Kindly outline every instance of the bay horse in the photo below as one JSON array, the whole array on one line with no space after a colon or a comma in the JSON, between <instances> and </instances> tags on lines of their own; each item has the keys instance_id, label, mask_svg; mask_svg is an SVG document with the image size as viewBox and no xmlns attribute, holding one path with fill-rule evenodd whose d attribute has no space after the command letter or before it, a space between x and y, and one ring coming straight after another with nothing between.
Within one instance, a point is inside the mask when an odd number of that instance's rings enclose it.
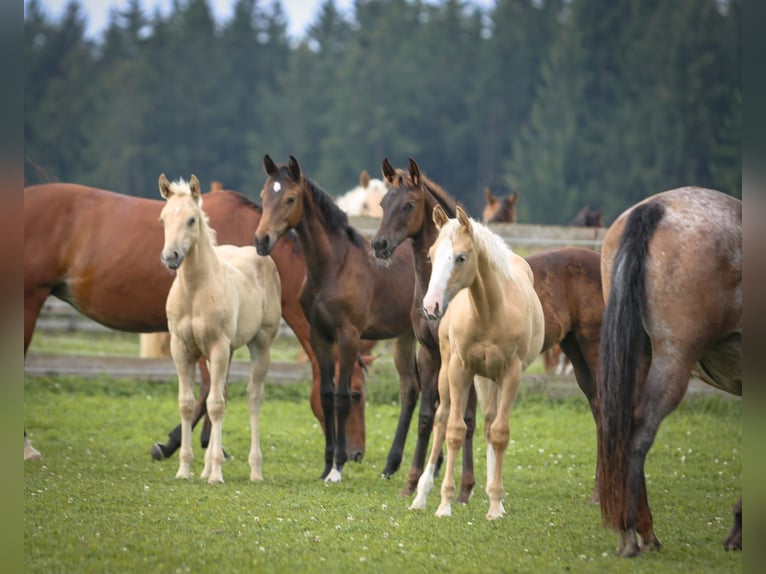
<instances>
[{"instance_id":1,"label":"bay horse","mask_svg":"<svg viewBox=\"0 0 766 574\"><path fill-rule=\"evenodd\" d=\"M51 183L27 187L24 191L24 351L26 355L40 312L47 297L52 295L69 303L81 313L112 329L131 332L167 332L165 303L173 278L156 255L163 243L162 229L156 223L165 201L137 197L70 183ZM277 243L271 255L280 273L282 317L295 334L312 365L312 410L321 422L323 417L319 403L319 368L309 341L309 324L298 301L298 295L306 274L305 263L296 237L290 233ZM230 189L203 194L205 209L220 242L235 245L252 245L253 233L261 217L261 208L242 194ZM364 389L364 370L355 363L352 381L352 405L347 428L348 457L360 461L365 450ZM166 444L154 443L152 456L159 460L170 457L180 446L181 430L179 424L170 432ZM195 424L206 414L205 399L210 380L205 361L199 363L202 386L194 417ZM25 459L39 457L25 435ZM203 429L202 444L207 445L209 428Z\"/></svg>"},{"instance_id":2,"label":"bay horse","mask_svg":"<svg viewBox=\"0 0 766 574\"><path fill-rule=\"evenodd\" d=\"M513 252L500 237L481 224L470 219L460 206L456 208L458 218L450 219L438 204L433 211L433 219L440 233L429 251L432 262L432 274L423 302L423 311L430 319L439 319L439 337L442 362L439 374L439 402L434 425L434 439L428 464L418 483L417 493L409 509L424 509L427 495L432 487L436 463L445 437L447 442L447 456L437 516L451 516L451 499L455 491L454 474L457 452L465 440L466 428L463 416L474 381L486 416L485 431L487 446L487 484L485 489L490 501L486 518L491 521L504 515L502 473L504 455L510 438L509 420L524 370L538 357L543 344L545 324L542 307L533 286L534 275L527 261Z\"/></svg>"},{"instance_id":3,"label":"bay horse","mask_svg":"<svg viewBox=\"0 0 766 574\"><path fill-rule=\"evenodd\" d=\"M517 219L515 206L519 196L518 191L501 199L495 196L492 192L490 186L485 186L484 191L485 192L486 204L482 216L483 223L515 223Z\"/></svg>"},{"instance_id":4,"label":"bay horse","mask_svg":"<svg viewBox=\"0 0 766 574\"><path fill-rule=\"evenodd\" d=\"M162 263L176 274L167 297L166 308L171 354L178 376L178 399L182 433L177 478L189 478L193 456L191 437L194 406L195 364L203 357L207 358L210 372L210 388L206 400L207 412L211 422L211 436L201 477L213 484L224 483L222 468L224 456L222 440L223 422L226 406L225 391L231 359L237 349L247 345L250 356L250 377L246 388L251 430L251 446L248 458L251 481L263 480L259 425L266 376L270 362L270 347L279 333L281 289L278 271L272 257L261 257L252 246L218 245L203 208L198 179L192 174L189 184L182 180L170 183L163 172L159 178L159 190L166 203L159 216L165 234L161 256Z\"/></svg>"},{"instance_id":5,"label":"bay horse","mask_svg":"<svg viewBox=\"0 0 766 574\"><path fill-rule=\"evenodd\" d=\"M577 383L587 398L595 421L596 413L596 376L598 371L600 332L604 305L601 286L600 254L590 249L575 247L564 247L533 254L526 258L535 276L534 287L542 306L545 319L545 335L542 352L560 345L572 363ZM403 243L412 245L416 280L416 302L421 301L431 276L431 264L427 255L439 232L430 214L436 205L440 205L451 219L456 213L457 201L421 172L415 160L409 159L409 171L392 168L387 159L383 163L382 172L389 189L382 203L384 214L372 243L375 256L387 260ZM437 325L432 321L427 321L419 307L413 319L421 345L419 359L426 355L436 367L425 368L420 360L421 401L417 443L410 472L401 494L405 496L411 495L423 470L438 397L437 380L440 362ZM470 397L465 419L467 426L459 502L466 502L474 484L471 440L475 423L475 406ZM590 500L598 502L598 490L595 485Z\"/></svg>"},{"instance_id":6,"label":"bay horse","mask_svg":"<svg viewBox=\"0 0 766 574\"><path fill-rule=\"evenodd\" d=\"M742 203L738 199L710 189L686 187L655 194L626 210L615 220L604 237L601 265L606 306L601 337L602 372L598 379L598 394L601 404L598 428L598 447L601 514L606 525L619 531L618 556L631 557L647 550L658 550L661 545L654 532L644 473L645 460L663 418L676 408L684 396L692 373L718 389L742 396ZM741 538L730 536L726 543L741 550Z\"/></svg>"},{"instance_id":7,"label":"bay horse","mask_svg":"<svg viewBox=\"0 0 766 574\"><path fill-rule=\"evenodd\" d=\"M268 154L264 158L264 167L267 177L261 192L263 214L255 233L254 241L259 253L263 255L271 253L278 239L291 229L296 230L305 258L308 273L299 299L311 326L311 342L320 367L321 400L325 425L325 466L320 477L328 482L340 482L346 457L346 426L350 403L349 388L352 367L357 357L360 339L394 339L394 362L400 377L401 412L394 442L403 444L412 414L419 384L415 353L415 339L410 321L414 284L410 250L403 250L385 270L371 255L369 242L349 224L347 214L340 209L329 194L303 174L297 160L291 155L287 165L277 166ZM337 387L334 382L332 350L337 343L339 356L339 370ZM391 452L383 475L394 472Z\"/></svg>"}]
</instances>

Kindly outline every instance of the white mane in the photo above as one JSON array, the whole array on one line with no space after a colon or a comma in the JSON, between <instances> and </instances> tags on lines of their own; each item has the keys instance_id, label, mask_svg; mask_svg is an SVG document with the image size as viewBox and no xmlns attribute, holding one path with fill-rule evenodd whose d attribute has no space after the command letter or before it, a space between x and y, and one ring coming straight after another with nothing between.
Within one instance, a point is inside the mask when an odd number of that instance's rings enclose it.
<instances>
[{"instance_id":1,"label":"white mane","mask_svg":"<svg viewBox=\"0 0 766 574\"><path fill-rule=\"evenodd\" d=\"M212 228L209 223L209 218L206 212L202 209L203 201L201 193L197 205L202 216L201 220L213 245L217 245L217 235L215 229ZM169 188L173 195L184 196L191 196L190 184L182 178L179 179L170 183Z\"/></svg>"},{"instance_id":2,"label":"white mane","mask_svg":"<svg viewBox=\"0 0 766 574\"><path fill-rule=\"evenodd\" d=\"M510 279L514 279L514 273L511 261L511 257L514 253L505 241L499 236L482 223L470 218L477 251L487 257L490 263L501 273ZM452 235L461 225L457 219L449 219L440 232Z\"/></svg>"}]
</instances>

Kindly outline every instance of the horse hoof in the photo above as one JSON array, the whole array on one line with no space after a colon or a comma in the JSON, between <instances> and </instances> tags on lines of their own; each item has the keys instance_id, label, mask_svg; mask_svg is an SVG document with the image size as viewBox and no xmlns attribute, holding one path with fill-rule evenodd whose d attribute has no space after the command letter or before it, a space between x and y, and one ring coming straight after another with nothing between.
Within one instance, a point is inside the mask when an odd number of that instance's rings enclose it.
<instances>
[{"instance_id":1,"label":"horse hoof","mask_svg":"<svg viewBox=\"0 0 766 574\"><path fill-rule=\"evenodd\" d=\"M400 497L409 497L416 491L415 486L414 486L410 484L406 484L402 489L399 494Z\"/></svg>"},{"instance_id":2,"label":"horse hoof","mask_svg":"<svg viewBox=\"0 0 766 574\"><path fill-rule=\"evenodd\" d=\"M327 483L339 483L342 479L342 475L340 471L334 468L333 468L324 480Z\"/></svg>"},{"instance_id":3,"label":"horse hoof","mask_svg":"<svg viewBox=\"0 0 766 574\"><path fill-rule=\"evenodd\" d=\"M153 460L158 461L164 460L166 457L160 443L155 443L152 447L150 452Z\"/></svg>"}]
</instances>

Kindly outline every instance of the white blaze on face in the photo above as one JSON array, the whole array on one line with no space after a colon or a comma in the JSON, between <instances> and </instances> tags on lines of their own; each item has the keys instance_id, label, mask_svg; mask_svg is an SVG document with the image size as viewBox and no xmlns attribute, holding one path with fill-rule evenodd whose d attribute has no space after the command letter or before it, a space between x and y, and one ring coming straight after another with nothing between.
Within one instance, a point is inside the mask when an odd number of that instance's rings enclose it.
<instances>
[{"instance_id":1,"label":"white blaze on face","mask_svg":"<svg viewBox=\"0 0 766 574\"><path fill-rule=\"evenodd\" d=\"M428 288L423 301L423 308L429 316L435 316L437 311L444 313L444 302L446 287L453 270L454 266L453 244L450 238L445 238L438 244L432 263L432 270Z\"/></svg>"}]
</instances>

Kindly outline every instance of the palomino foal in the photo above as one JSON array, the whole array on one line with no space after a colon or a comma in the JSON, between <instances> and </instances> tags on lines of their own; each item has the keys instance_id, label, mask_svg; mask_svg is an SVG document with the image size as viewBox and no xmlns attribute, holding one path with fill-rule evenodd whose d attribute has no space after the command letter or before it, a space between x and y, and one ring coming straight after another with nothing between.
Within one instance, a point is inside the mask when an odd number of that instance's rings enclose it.
<instances>
[{"instance_id":1,"label":"palomino foal","mask_svg":"<svg viewBox=\"0 0 766 574\"><path fill-rule=\"evenodd\" d=\"M483 225L474 221L458 206L456 219L449 219L438 204L433 211L433 218L440 232L429 252L432 263L432 273L423 302L423 310L429 318L440 319L439 340L442 360L438 381L440 402L435 418L433 443L428 464L418 483L417 494L410 509L424 509L427 495L432 487L436 463L445 435L447 440L447 462L441 489L441 500L436 516L449 516L455 489L454 474L457 453L465 440L466 426L463 418L471 385L475 382L478 396L486 414L485 433L487 441L487 493L490 503L486 519L498 519L505 513L502 503L502 460L509 441L509 416L518 391L522 372L541 352L545 328L542 306L533 286L533 274L527 261L510 250L502 239Z\"/></svg>"},{"instance_id":2,"label":"palomino foal","mask_svg":"<svg viewBox=\"0 0 766 574\"><path fill-rule=\"evenodd\" d=\"M215 235L202 208L199 182L194 175L188 184L182 181L172 183L162 174L159 179L160 193L167 201L160 215L165 237L161 258L167 268L178 271L167 298L166 311L171 339L170 345L179 380L179 410L181 418L181 442L178 478L189 478L193 456L191 444L192 418L195 402L193 393L196 361L203 355L208 359L211 384L206 404L212 427L202 475L211 484L223 482L222 465L224 458L222 443L222 426L225 407L225 388L231 356L236 349L247 345L251 360L251 371L247 394L251 423L250 480L262 480L262 456L259 441L259 416L264 393L264 381L270 362L270 346L279 332L281 287L276 265L270 257L259 256L253 246L216 245Z\"/></svg>"}]
</instances>

